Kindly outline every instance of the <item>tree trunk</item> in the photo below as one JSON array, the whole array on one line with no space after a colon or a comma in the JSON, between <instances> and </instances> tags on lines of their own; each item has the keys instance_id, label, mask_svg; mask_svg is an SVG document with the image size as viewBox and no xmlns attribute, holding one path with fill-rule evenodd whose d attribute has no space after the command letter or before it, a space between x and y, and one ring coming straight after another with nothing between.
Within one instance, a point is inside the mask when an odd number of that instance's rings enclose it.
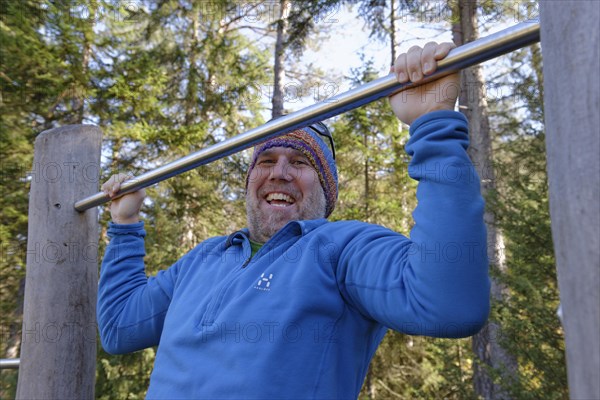
<instances>
[{"instance_id":1,"label":"tree trunk","mask_svg":"<svg viewBox=\"0 0 600 400\"><path fill-rule=\"evenodd\" d=\"M363 166L364 186L364 198L363 211L364 213L363 218L366 222L370 222L370 187L369 164L369 143L368 138L369 132L366 128L363 131L363 138L364 154L365 158Z\"/></svg>"},{"instance_id":2,"label":"tree trunk","mask_svg":"<svg viewBox=\"0 0 600 400\"><path fill-rule=\"evenodd\" d=\"M197 66L199 54L198 56L200 45L200 7L196 4L191 14L191 33L189 36L189 42L186 47L188 48L189 66L187 80L187 88L185 100L185 111L184 122L186 126L192 125L195 121L195 116L197 115L198 103L198 97L197 93L198 87L198 73Z\"/></svg>"},{"instance_id":3,"label":"tree trunk","mask_svg":"<svg viewBox=\"0 0 600 400\"><path fill-rule=\"evenodd\" d=\"M275 47L274 64L274 83L272 101L272 117L275 118L284 114L284 87L285 71L284 67L285 55L285 43L288 27L288 21L287 17L289 12L290 4L290 0L280 0L280 17L277 24L277 34Z\"/></svg>"},{"instance_id":4,"label":"tree trunk","mask_svg":"<svg viewBox=\"0 0 600 400\"><path fill-rule=\"evenodd\" d=\"M469 155L482 181L481 189L483 197L495 187L494 177L489 175L492 168L492 153L485 85L480 65L463 70L461 74L462 86L459 101L460 110L469 119L470 140ZM503 349L498 340L501 336L499 323L490 320L481 332L473 336L472 347L478 360L473 365L473 377L475 392L484 399L508 399L509 397L499 384L493 382L489 369L494 369L502 375L502 383L506 384L516 379L517 360ZM477 39L477 2L466 0L459 0L458 5L456 23L453 27L454 43L459 46ZM504 272L501 234L495 225L495 215L487 209L484 215L487 228L488 256L490 260L490 268ZM506 288L492 278L492 300L498 302L504 300Z\"/></svg>"},{"instance_id":5,"label":"tree trunk","mask_svg":"<svg viewBox=\"0 0 600 400\"><path fill-rule=\"evenodd\" d=\"M374 383L373 374L374 376L372 365L370 365L368 369L367 374L365 381L365 387L367 395L369 400L375 400L376 396L376 388Z\"/></svg>"},{"instance_id":6,"label":"tree trunk","mask_svg":"<svg viewBox=\"0 0 600 400\"><path fill-rule=\"evenodd\" d=\"M396 31L395 10L396 4L395 0L391 0L390 5L391 9L390 14L390 33L391 55L391 64L394 65L396 58L396 48L397 46L395 29Z\"/></svg>"}]
</instances>

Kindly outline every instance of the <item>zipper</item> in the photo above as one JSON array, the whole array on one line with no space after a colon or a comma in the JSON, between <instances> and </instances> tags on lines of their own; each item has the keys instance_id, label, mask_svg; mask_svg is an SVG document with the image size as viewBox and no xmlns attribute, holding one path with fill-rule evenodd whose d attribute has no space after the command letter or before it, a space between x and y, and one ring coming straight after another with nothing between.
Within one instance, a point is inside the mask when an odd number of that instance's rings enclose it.
<instances>
[{"instance_id":1,"label":"zipper","mask_svg":"<svg viewBox=\"0 0 600 400\"><path fill-rule=\"evenodd\" d=\"M245 260L241 266L232 270L229 275L228 274L229 279L225 279L218 293L215 297L211 303L210 301L208 308L206 312L199 322L198 327L201 330L205 329L202 327L213 324L218 311L227 291L236 280L241 276L242 272L246 270L247 265L251 262L252 255Z\"/></svg>"},{"instance_id":2,"label":"zipper","mask_svg":"<svg viewBox=\"0 0 600 400\"><path fill-rule=\"evenodd\" d=\"M246 268L246 267L250 262L252 258L252 256L251 256L249 257L248 257L241 267L242 269Z\"/></svg>"},{"instance_id":3,"label":"zipper","mask_svg":"<svg viewBox=\"0 0 600 400\"><path fill-rule=\"evenodd\" d=\"M241 276L243 272L247 270L247 266L255 259L258 259L260 255L266 251L271 251L279 244L281 236L285 235L284 228L278 232L266 243L259 250L252 258L251 251L249 257L242 263L240 267L233 269L224 281L215 299L209 303L207 311L201 319L198 325L198 329L203 330L205 326L212 325L219 310L226 293L234 282ZM271 245L267 247L266 246L269 241ZM265 250L266 247L269 250Z\"/></svg>"}]
</instances>

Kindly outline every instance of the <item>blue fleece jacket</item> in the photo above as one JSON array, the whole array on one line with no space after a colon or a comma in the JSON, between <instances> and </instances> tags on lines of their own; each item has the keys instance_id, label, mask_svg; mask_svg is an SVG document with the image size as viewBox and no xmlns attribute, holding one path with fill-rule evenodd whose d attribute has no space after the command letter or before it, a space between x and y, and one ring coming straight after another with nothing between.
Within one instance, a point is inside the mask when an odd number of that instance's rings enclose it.
<instances>
[{"instance_id":1,"label":"blue fleece jacket","mask_svg":"<svg viewBox=\"0 0 600 400\"><path fill-rule=\"evenodd\" d=\"M247 229L201 243L167 270L147 279L144 269L144 224L110 225L108 233L111 238L102 266L98 302L98 319L103 346L109 353L124 353L159 345L147 397L151 399L344 399L357 398L372 356L388 328L411 334L445 337L461 337L475 334L485 322L489 308L489 287L486 237L478 178L465 152L468 144L467 123L460 113L440 111L419 118L411 127L411 137L405 149L412 158L408 174L418 181L418 205L414 213L415 224L409 239L383 227L355 221L330 222L326 220L292 221L279 231L252 258Z\"/></svg>"}]
</instances>

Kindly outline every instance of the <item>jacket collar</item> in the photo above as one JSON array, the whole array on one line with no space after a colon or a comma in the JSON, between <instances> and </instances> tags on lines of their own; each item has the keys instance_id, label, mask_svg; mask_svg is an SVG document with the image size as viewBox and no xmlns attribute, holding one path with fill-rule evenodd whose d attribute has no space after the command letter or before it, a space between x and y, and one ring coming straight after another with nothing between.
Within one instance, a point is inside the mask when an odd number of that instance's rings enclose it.
<instances>
[{"instance_id":1,"label":"jacket collar","mask_svg":"<svg viewBox=\"0 0 600 400\"><path fill-rule=\"evenodd\" d=\"M326 218L321 218L323 219L295 221L290 221L271 238L267 243L271 242L275 239L277 242L292 237L296 237L298 238L307 234L325 224L329 222ZM227 237L225 244L225 248L235 245L243 245L244 241L249 243L249 231L247 227L234 232Z\"/></svg>"}]
</instances>

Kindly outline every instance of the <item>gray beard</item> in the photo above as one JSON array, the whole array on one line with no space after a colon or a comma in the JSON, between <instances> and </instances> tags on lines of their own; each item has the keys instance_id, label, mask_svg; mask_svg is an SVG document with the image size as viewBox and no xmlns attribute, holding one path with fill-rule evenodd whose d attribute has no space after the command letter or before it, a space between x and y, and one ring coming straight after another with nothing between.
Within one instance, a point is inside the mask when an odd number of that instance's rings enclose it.
<instances>
[{"instance_id":1,"label":"gray beard","mask_svg":"<svg viewBox=\"0 0 600 400\"><path fill-rule=\"evenodd\" d=\"M308 220L324 218L326 210L326 201L324 193L320 185L318 190L314 191L309 197L303 199L303 205L296 214L289 218L282 215L271 213L267 213L259 209L259 200L254 196L252 197L246 194L246 200L247 222L251 240L261 243L265 243L284 226L290 221L295 220Z\"/></svg>"}]
</instances>

